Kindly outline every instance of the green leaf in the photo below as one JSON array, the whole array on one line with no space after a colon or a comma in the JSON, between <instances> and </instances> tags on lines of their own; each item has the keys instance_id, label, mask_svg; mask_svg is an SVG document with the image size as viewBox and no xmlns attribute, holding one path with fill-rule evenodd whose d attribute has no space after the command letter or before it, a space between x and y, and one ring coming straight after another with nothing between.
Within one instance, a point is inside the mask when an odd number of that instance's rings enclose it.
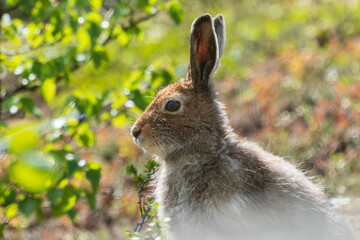
<instances>
[{"instance_id":1,"label":"green leaf","mask_svg":"<svg viewBox=\"0 0 360 240\"><path fill-rule=\"evenodd\" d=\"M92 53L92 57L94 65L95 68L99 68L103 62L107 62L108 61L108 57L106 51L103 49L99 48L95 48Z\"/></svg>"},{"instance_id":2,"label":"green leaf","mask_svg":"<svg viewBox=\"0 0 360 240\"><path fill-rule=\"evenodd\" d=\"M13 218L14 217L18 214L18 205L17 203L13 203L9 205L5 208L5 216L9 219Z\"/></svg>"},{"instance_id":3,"label":"green leaf","mask_svg":"<svg viewBox=\"0 0 360 240\"><path fill-rule=\"evenodd\" d=\"M90 37L91 43L91 44L93 47L96 46L98 39L99 36L102 30L100 26L99 26L101 19L101 17L99 14L100 18L100 19L97 19L96 15L91 15L94 16L94 20L88 24L90 24L90 26L87 31Z\"/></svg>"},{"instance_id":4,"label":"green leaf","mask_svg":"<svg viewBox=\"0 0 360 240\"><path fill-rule=\"evenodd\" d=\"M12 203L15 202L16 197L16 193L15 189L12 188L4 184L3 183L0 187L0 204L2 204L7 205Z\"/></svg>"},{"instance_id":5,"label":"green leaf","mask_svg":"<svg viewBox=\"0 0 360 240\"><path fill-rule=\"evenodd\" d=\"M6 127L6 126L5 122L4 122L0 120L0 132L4 130Z\"/></svg>"},{"instance_id":6,"label":"green leaf","mask_svg":"<svg viewBox=\"0 0 360 240\"><path fill-rule=\"evenodd\" d=\"M39 139L40 141L38 134L32 127L25 126L23 127L15 128L8 131L10 138L10 151L15 154L19 155L25 152L30 150L35 149L38 147Z\"/></svg>"},{"instance_id":7,"label":"green leaf","mask_svg":"<svg viewBox=\"0 0 360 240\"><path fill-rule=\"evenodd\" d=\"M168 11L167 9L168 13L173 20L176 24L180 24L184 17L184 8L182 4L176 0L172 0L167 4L169 4Z\"/></svg>"},{"instance_id":8,"label":"green leaf","mask_svg":"<svg viewBox=\"0 0 360 240\"><path fill-rule=\"evenodd\" d=\"M86 191L86 195L89 206L91 210L94 210L96 207L96 194L94 193L92 193L88 191Z\"/></svg>"},{"instance_id":9,"label":"green leaf","mask_svg":"<svg viewBox=\"0 0 360 240\"><path fill-rule=\"evenodd\" d=\"M69 160L65 163L67 163L67 169L68 167L67 176L65 177L70 178L71 178L75 172L81 169L82 168L78 165L78 161L76 160Z\"/></svg>"},{"instance_id":10,"label":"green leaf","mask_svg":"<svg viewBox=\"0 0 360 240\"><path fill-rule=\"evenodd\" d=\"M62 197L60 205L56 206L55 206L52 208L52 212L55 217L58 217L65 213L73 208L77 200L77 196L74 187L70 185L67 185L64 189L64 193Z\"/></svg>"},{"instance_id":11,"label":"green leaf","mask_svg":"<svg viewBox=\"0 0 360 240\"><path fill-rule=\"evenodd\" d=\"M37 213L37 219L38 223L42 222L44 218L44 215L41 204L38 204L36 211Z\"/></svg>"},{"instance_id":12,"label":"green leaf","mask_svg":"<svg viewBox=\"0 0 360 240\"><path fill-rule=\"evenodd\" d=\"M4 234L4 232L5 224L3 223L1 224L0 225L0 238L3 238Z\"/></svg>"},{"instance_id":13,"label":"green leaf","mask_svg":"<svg viewBox=\"0 0 360 240\"><path fill-rule=\"evenodd\" d=\"M54 158L48 154L42 153L38 151L28 151L20 156L10 165L9 170L9 175L10 179L25 190L30 193L40 193L44 192L47 188L52 187L58 180L62 173L62 169L60 168L58 164L54 164Z\"/></svg>"},{"instance_id":14,"label":"green leaf","mask_svg":"<svg viewBox=\"0 0 360 240\"><path fill-rule=\"evenodd\" d=\"M41 91L44 98L49 105L53 100L56 94L56 82L54 78L48 78L42 83L41 87Z\"/></svg>"},{"instance_id":15,"label":"green leaf","mask_svg":"<svg viewBox=\"0 0 360 240\"><path fill-rule=\"evenodd\" d=\"M130 13L131 9L129 5L130 4L128 4L124 2L119 2L117 5L116 9L115 7L115 11L114 15L117 17L122 17L126 16Z\"/></svg>"},{"instance_id":16,"label":"green leaf","mask_svg":"<svg viewBox=\"0 0 360 240\"><path fill-rule=\"evenodd\" d=\"M101 173L101 165L97 163L93 162L89 162L91 163L88 163L88 169L86 172L86 177L89 181L92 187L92 193L96 193L97 190L99 185Z\"/></svg>"},{"instance_id":17,"label":"green leaf","mask_svg":"<svg viewBox=\"0 0 360 240\"><path fill-rule=\"evenodd\" d=\"M87 31L82 27L79 29L78 30L76 34L77 40L77 41L79 45L79 52L81 52L83 51L90 45L91 41L90 37Z\"/></svg>"},{"instance_id":18,"label":"green leaf","mask_svg":"<svg viewBox=\"0 0 360 240\"><path fill-rule=\"evenodd\" d=\"M118 114L120 115L116 116L112 119L112 123L115 127L122 128L124 127L127 122L127 118L125 114L124 113L122 114Z\"/></svg>"},{"instance_id":19,"label":"green leaf","mask_svg":"<svg viewBox=\"0 0 360 240\"><path fill-rule=\"evenodd\" d=\"M102 4L102 0L90 0L90 5L93 10L99 10L99 8L100 8Z\"/></svg>"},{"instance_id":20,"label":"green leaf","mask_svg":"<svg viewBox=\"0 0 360 240\"><path fill-rule=\"evenodd\" d=\"M136 89L131 92L132 96L132 99L136 106L143 111L145 110L148 104L145 100L143 96L140 92L140 91Z\"/></svg>"},{"instance_id":21,"label":"green leaf","mask_svg":"<svg viewBox=\"0 0 360 240\"><path fill-rule=\"evenodd\" d=\"M26 111L25 112L32 114L37 117L40 117L42 113L40 109L36 107L34 102L31 98L27 97L22 97L19 101L20 105L18 106Z\"/></svg>"},{"instance_id":22,"label":"green leaf","mask_svg":"<svg viewBox=\"0 0 360 240\"><path fill-rule=\"evenodd\" d=\"M64 193L61 205L63 206L61 208L63 212L69 211L75 204L77 199L77 194L76 196L75 189L70 185L69 185L64 188Z\"/></svg>"},{"instance_id":23,"label":"green leaf","mask_svg":"<svg viewBox=\"0 0 360 240\"><path fill-rule=\"evenodd\" d=\"M20 202L19 203L19 210L23 213L24 213L26 217L29 217L31 214L36 208L39 202L38 200L31 198L27 199L26 199Z\"/></svg>"},{"instance_id":24,"label":"green leaf","mask_svg":"<svg viewBox=\"0 0 360 240\"><path fill-rule=\"evenodd\" d=\"M77 215L76 211L75 211L72 209L66 212L66 213L70 218L72 222L72 224L75 224L75 220L76 222Z\"/></svg>"},{"instance_id":25,"label":"green leaf","mask_svg":"<svg viewBox=\"0 0 360 240\"><path fill-rule=\"evenodd\" d=\"M32 71L36 76L39 80L43 81L47 79L48 78L52 78L54 77L54 73L56 72L53 66L51 61L49 62L44 63L38 60L37 60L33 62Z\"/></svg>"},{"instance_id":26,"label":"green leaf","mask_svg":"<svg viewBox=\"0 0 360 240\"><path fill-rule=\"evenodd\" d=\"M52 205L52 206L56 206L60 204L62 200L63 194L64 196L64 190L62 189L53 189L49 190L47 194L47 198L48 198Z\"/></svg>"},{"instance_id":27,"label":"green leaf","mask_svg":"<svg viewBox=\"0 0 360 240\"><path fill-rule=\"evenodd\" d=\"M83 123L77 128L77 134L75 135L75 139L77 142L79 146L91 147L95 142L95 139L96 137L92 131L87 124Z\"/></svg>"},{"instance_id":28,"label":"green leaf","mask_svg":"<svg viewBox=\"0 0 360 240\"><path fill-rule=\"evenodd\" d=\"M131 34L125 31L121 30L118 34L117 36L117 40L118 40L120 44L124 46L128 44L131 38Z\"/></svg>"},{"instance_id":29,"label":"green leaf","mask_svg":"<svg viewBox=\"0 0 360 240\"><path fill-rule=\"evenodd\" d=\"M126 174L129 175L137 175L137 168L134 166L136 165L130 164L128 166L127 164L126 170Z\"/></svg>"},{"instance_id":30,"label":"green leaf","mask_svg":"<svg viewBox=\"0 0 360 240\"><path fill-rule=\"evenodd\" d=\"M150 171L154 169L155 167L159 167L160 166L158 162L154 160L148 160L146 164L145 165L146 168Z\"/></svg>"}]
</instances>

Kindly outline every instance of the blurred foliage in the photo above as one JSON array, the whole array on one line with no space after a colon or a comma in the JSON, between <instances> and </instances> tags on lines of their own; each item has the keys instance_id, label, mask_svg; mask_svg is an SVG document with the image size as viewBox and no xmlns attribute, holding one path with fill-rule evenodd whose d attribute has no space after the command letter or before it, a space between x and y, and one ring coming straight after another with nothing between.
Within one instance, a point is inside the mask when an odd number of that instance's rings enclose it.
<instances>
[{"instance_id":1,"label":"blurred foliage","mask_svg":"<svg viewBox=\"0 0 360 240\"><path fill-rule=\"evenodd\" d=\"M151 99L145 98L146 95L154 95L154 89L148 83L153 83L156 88L173 81L173 71L164 67L139 67L128 73L129 78L121 80L122 86L116 89L111 88L92 91L86 91L72 88L70 84L75 71L92 64L91 68L97 70L105 65L109 60L109 49L105 46L112 41L123 47L129 46L134 37L141 43L143 31L138 24L153 18L161 12L167 12L177 25L183 17L183 6L175 0L129 1L95 0L88 1L80 0L53 1L47 0L34 0L28 1L8 0L1 3L1 33L0 132L1 175L0 190L0 219L0 238L3 234L4 226L16 226L16 219L21 215L29 218L36 214L38 223L44 219L44 207L50 207L52 216L59 217L66 213L75 224L77 214L74 207L82 198L86 198L90 209L96 209L96 195L98 191L101 175L101 163L83 159L79 154L80 149L93 147L97 137L94 132L94 126L102 124L111 124L120 128L125 126L129 113L143 111ZM57 99L60 92L67 92L63 99ZM17 121L20 117L26 121Z\"/></svg>"},{"instance_id":2,"label":"blurred foliage","mask_svg":"<svg viewBox=\"0 0 360 240\"><path fill-rule=\"evenodd\" d=\"M189 29L194 18L205 12L224 14L227 28L226 49L221 61L221 66L215 76L215 86L220 92L220 100L226 103L232 125L239 134L257 142L268 149L318 176L315 180L327 186L326 191L331 195L351 195L359 198L360 188L360 4L358 0L299 0L295 1L275 0L174 1L144 0L120 1L5 1L5 13L1 17L0 124L0 176L0 219L5 219L0 229L27 229L37 239L47 237L63 239L65 228L73 239L116 239L133 235L133 228L141 218L139 211L137 189L148 178L147 157L132 144L127 127L147 105L158 89L185 75L189 56ZM149 204L153 185L148 182L141 197ZM151 237L159 224L156 219L144 233ZM69 226L62 214L73 220L76 228ZM9 231L8 239L20 239L18 234L12 238ZM60 218L55 223L48 215ZM36 232L28 226L39 226Z\"/></svg>"}]
</instances>

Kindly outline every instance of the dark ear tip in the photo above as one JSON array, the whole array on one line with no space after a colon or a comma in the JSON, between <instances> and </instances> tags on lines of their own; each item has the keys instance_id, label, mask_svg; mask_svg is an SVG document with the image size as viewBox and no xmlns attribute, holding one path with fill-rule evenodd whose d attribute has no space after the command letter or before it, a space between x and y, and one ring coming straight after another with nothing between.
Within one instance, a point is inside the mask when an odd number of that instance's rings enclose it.
<instances>
[{"instance_id":1,"label":"dark ear tip","mask_svg":"<svg viewBox=\"0 0 360 240\"><path fill-rule=\"evenodd\" d=\"M197 17L197 19L204 18L211 18L212 20L212 17L210 13L206 13L204 14L203 14Z\"/></svg>"},{"instance_id":2,"label":"dark ear tip","mask_svg":"<svg viewBox=\"0 0 360 240\"><path fill-rule=\"evenodd\" d=\"M194 26L200 24L204 22L212 22L213 20L212 16L208 13L204 13L206 14L203 14L199 16L194 20L193 25Z\"/></svg>"}]
</instances>

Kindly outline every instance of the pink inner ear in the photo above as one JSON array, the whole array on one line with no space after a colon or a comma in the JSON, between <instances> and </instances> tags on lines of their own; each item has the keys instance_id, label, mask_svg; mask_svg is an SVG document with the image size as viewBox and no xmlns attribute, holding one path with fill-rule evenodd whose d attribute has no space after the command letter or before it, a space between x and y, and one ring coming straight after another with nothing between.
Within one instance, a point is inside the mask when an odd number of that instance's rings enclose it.
<instances>
[{"instance_id":1,"label":"pink inner ear","mask_svg":"<svg viewBox=\"0 0 360 240\"><path fill-rule=\"evenodd\" d=\"M197 57L198 62L204 62L208 60L209 56L209 44L211 36L211 27L207 26L203 26L198 32L197 41Z\"/></svg>"}]
</instances>

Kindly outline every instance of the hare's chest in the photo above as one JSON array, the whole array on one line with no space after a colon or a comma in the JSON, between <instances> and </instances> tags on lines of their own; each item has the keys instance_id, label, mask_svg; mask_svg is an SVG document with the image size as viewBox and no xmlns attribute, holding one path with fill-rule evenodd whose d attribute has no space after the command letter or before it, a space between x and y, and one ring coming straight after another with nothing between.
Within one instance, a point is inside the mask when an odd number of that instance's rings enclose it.
<instances>
[{"instance_id":1,"label":"hare's chest","mask_svg":"<svg viewBox=\"0 0 360 240\"><path fill-rule=\"evenodd\" d=\"M307 211L292 204L286 206L281 200L277 201L279 204L260 203L251 202L243 197L237 195L230 198L223 202L219 202L215 205L208 205L205 201L203 206L195 206L189 203L185 197L182 198L180 193L175 204L160 200L160 218L170 217L170 221L168 224L167 230L168 239L176 240L184 239L193 240L198 239L221 240L225 239L230 240L286 240L291 239L295 240L312 239L332 239L326 233L324 236L324 218L316 212Z\"/></svg>"},{"instance_id":2,"label":"hare's chest","mask_svg":"<svg viewBox=\"0 0 360 240\"><path fill-rule=\"evenodd\" d=\"M169 227L167 231L168 238L176 240L184 239L193 240L197 239L220 240L226 239L229 240L247 240L270 239L260 233L265 229L270 230L268 226L272 223L270 219L264 220L269 217L263 215L262 217L254 211L239 211L239 208L225 203L211 210L209 209L206 211L193 208L188 205L180 203L178 206L174 206L170 209L166 209L161 213L162 217L170 217ZM275 239L280 240L289 239L291 238L281 238L280 236L276 236L276 238L271 238L271 240ZM269 234L269 230L263 233Z\"/></svg>"}]
</instances>

